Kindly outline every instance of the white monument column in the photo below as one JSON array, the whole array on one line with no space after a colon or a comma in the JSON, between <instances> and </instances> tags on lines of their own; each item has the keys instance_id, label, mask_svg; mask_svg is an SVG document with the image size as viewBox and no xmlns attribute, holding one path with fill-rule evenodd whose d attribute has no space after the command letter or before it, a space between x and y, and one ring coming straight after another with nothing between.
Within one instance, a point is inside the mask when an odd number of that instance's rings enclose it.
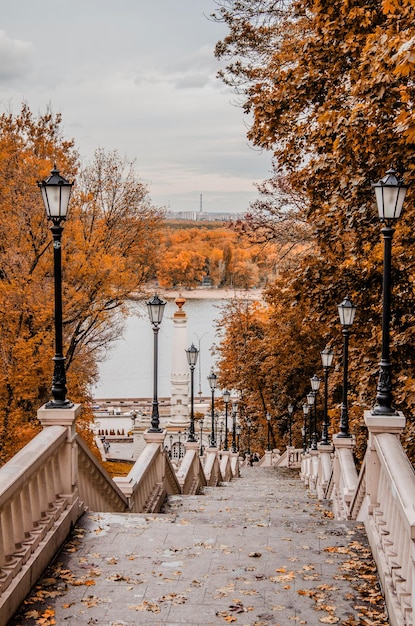
<instances>
[{"instance_id":1,"label":"white monument column","mask_svg":"<svg viewBox=\"0 0 415 626\"><path fill-rule=\"evenodd\" d=\"M179 295L175 302L178 307L173 316L173 350L171 380L171 413L170 424L180 426L185 430L189 422L189 389L190 373L186 353L188 347L187 328L187 315L183 309L186 299Z\"/></svg>"}]
</instances>

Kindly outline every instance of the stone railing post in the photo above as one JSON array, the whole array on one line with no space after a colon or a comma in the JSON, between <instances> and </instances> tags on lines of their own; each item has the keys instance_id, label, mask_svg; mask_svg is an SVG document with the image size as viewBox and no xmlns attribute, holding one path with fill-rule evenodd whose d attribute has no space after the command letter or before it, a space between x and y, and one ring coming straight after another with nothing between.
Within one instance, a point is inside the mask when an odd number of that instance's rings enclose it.
<instances>
[{"instance_id":1,"label":"stone railing post","mask_svg":"<svg viewBox=\"0 0 415 626\"><path fill-rule=\"evenodd\" d=\"M369 431L366 458L366 493L368 500L368 514L372 516L374 508L378 505L377 498L380 470L380 466L374 444L374 436L381 433L395 434L398 439L405 426L405 418L403 413L398 411L396 415L372 415L371 411L364 411L364 417L365 423Z\"/></svg>"},{"instance_id":2,"label":"stone railing post","mask_svg":"<svg viewBox=\"0 0 415 626\"><path fill-rule=\"evenodd\" d=\"M76 420L81 412L82 408L81 404L75 404L73 407L64 409L55 409L45 408L45 405L38 409L37 416L43 428L55 425L63 426L67 428L67 439L65 449L59 460L63 493L68 500L68 504L72 504L78 496L78 449L76 441Z\"/></svg>"},{"instance_id":3,"label":"stone railing post","mask_svg":"<svg viewBox=\"0 0 415 626\"><path fill-rule=\"evenodd\" d=\"M307 487L311 486L311 456L309 451L307 451L302 453L301 468L301 478Z\"/></svg>"},{"instance_id":4,"label":"stone railing post","mask_svg":"<svg viewBox=\"0 0 415 626\"><path fill-rule=\"evenodd\" d=\"M333 507L336 519L347 519L349 515L349 508L358 482L358 478L353 455L353 449L355 445L355 438L351 436L349 437L343 437L336 435L332 438L335 451L333 465L333 474L334 490Z\"/></svg>"},{"instance_id":5,"label":"stone railing post","mask_svg":"<svg viewBox=\"0 0 415 626\"><path fill-rule=\"evenodd\" d=\"M294 453L295 447L293 446L287 446L287 467L291 467L294 463Z\"/></svg>"},{"instance_id":6,"label":"stone railing post","mask_svg":"<svg viewBox=\"0 0 415 626\"><path fill-rule=\"evenodd\" d=\"M330 479L332 466L332 457L334 450L334 446L330 444L330 445L318 443L317 447L319 455L319 464L318 475L317 488L318 496L321 500L325 498L326 490Z\"/></svg>"},{"instance_id":7,"label":"stone railing post","mask_svg":"<svg viewBox=\"0 0 415 626\"><path fill-rule=\"evenodd\" d=\"M160 445L160 451L162 451L164 447L164 444L166 433L165 429L160 432L151 432L148 430L143 433L143 438L146 444L151 444L156 443ZM164 477L164 459L161 454L158 458L157 471L158 480L162 481Z\"/></svg>"}]
</instances>

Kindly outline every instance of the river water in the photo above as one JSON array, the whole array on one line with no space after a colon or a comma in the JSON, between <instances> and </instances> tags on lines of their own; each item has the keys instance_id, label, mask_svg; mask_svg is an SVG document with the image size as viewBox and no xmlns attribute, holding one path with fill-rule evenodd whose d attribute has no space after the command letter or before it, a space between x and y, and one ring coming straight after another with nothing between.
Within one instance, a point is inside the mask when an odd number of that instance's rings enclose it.
<instances>
[{"instance_id":1,"label":"river water","mask_svg":"<svg viewBox=\"0 0 415 626\"><path fill-rule=\"evenodd\" d=\"M126 322L123 337L113 343L99 369L99 382L91 389L94 398L116 398L153 397L153 332L145 305L131 304L131 313ZM201 389L203 396L210 396L210 390L207 377L217 358L212 355L212 348L221 341L216 329L216 321L221 317L221 309L229 299L208 299L188 298L184 307L187 314L187 328L188 348L193 343L200 351L194 377L194 392L196 398ZM171 393L172 346L173 342L173 314L178 309L173 300L168 299L158 337L158 397L170 397Z\"/></svg>"}]
</instances>

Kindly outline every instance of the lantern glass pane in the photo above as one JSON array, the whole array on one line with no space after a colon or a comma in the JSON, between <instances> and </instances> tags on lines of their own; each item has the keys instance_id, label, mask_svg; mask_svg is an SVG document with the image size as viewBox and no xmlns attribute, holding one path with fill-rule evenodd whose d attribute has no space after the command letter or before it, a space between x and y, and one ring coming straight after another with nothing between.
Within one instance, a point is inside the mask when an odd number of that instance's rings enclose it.
<instances>
[{"instance_id":1,"label":"lantern glass pane","mask_svg":"<svg viewBox=\"0 0 415 626\"><path fill-rule=\"evenodd\" d=\"M342 303L338 307L338 311L340 319L341 325L347 327L352 326L355 317L356 309L348 298L345 298Z\"/></svg>"},{"instance_id":2,"label":"lantern glass pane","mask_svg":"<svg viewBox=\"0 0 415 626\"><path fill-rule=\"evenodd\" d=\"M333 360L334 354L332 350L328 348L326 348L322 351L320 352L321 356L323 368L330 368Z\"/></svg>"},{"instance_id":3,"label":"lantern glass pane","mask_svg":"<svg viewBox=\"0 0 415 626\"><path fill-rule=\"evenodd\" d=\"M163 318L164 310L166 303L167 302L159 298L156 293L151 300L147 301L147 308L149 317L152 324L158 326L161 322Z\"/></svg>"},{"instance_id":4,"label":"lantern glass pane","mask_svg":"<svg viewBox=\"0 0 415 626\"><path fill-rule=\"evenodd\" d=\"M50 176L44 181L38 183L42 194L42 198L47 216L49 218L56 220L64 220L67 215L68 209L72 186L67 180L60 176L59 171L55 167L52 171Z\"/></svg>"},{"instance_id":5,"label":"lantern glass pane","mask_svg":"<svg viewBox=\"0 0 415 626\"><path fill-rule=\"evenodd\" d=\"M318 391L320 387L320 379L315 375L310 379L312 390L314 391Z\"/></svg>"},{"instance_id":6,"label":"lantern glass pane","mask_svg":"<svg viewBox=\"0 0 415 626\"><path fill-rule=\"evenodd\" d=\"M190 366L195 366L197 362L198 356L198 349L192 344L190 348L186 350L187 359Z\"/></svg>"},{"instance_id":7,"label":"lantern glass pane","mask_svg":"<svg viewBox=\"0 0 415 626\"><path fill-rule=\"evenodd\" d=\"M397 219L400 217L407 189L407 186L403 184L403 181L397 178L395 170L390 169L384 177L379 182L374 184L376 200L377 204L379 217L381 221L389 222Z\"/></svg>"},{"instance_id":8,"label":"lantern glass pane","mask_svg":"<svg viewBox=\"0 0 415 626\"><path fill-rule=\"evenodd\" d=\"M208 379L211 390L215 390L216 388L217 377L214 372L210 372L212 373L207 377Z\"/></svg>"}]
</instances>

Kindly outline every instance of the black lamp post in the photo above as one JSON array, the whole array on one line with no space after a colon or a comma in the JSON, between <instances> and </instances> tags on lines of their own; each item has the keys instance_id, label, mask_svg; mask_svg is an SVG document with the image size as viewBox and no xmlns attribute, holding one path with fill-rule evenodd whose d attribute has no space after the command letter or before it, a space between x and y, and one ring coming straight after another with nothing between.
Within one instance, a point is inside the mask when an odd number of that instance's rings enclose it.
<instances>
[{"instance_id":1,"label":"black lamp post","mask_svg":"<svg viewBox=\"0 0 415 626\"><path fill-rule=\"evenodd\" d=\"M375 190L379 219L384 225L381 231L383 238L383 253L384 257L383 268L382 328L382 350L376 400L371 412L374 415L395 415L396 411L392 406L392 392L390 350L390 338L389 334L391 303L391 259L392 239L394 232L393 224L400 216L403 204L408 186L404 184L402 179L398 178L395 171L392 167L381 180L372 184Z\"/></svg>"},{"instance_id":2,"label":"black lamp post","mask_svg":"<svg viewBox=\"0 0 415 626\"><path fill-rule=\"evenodd\" d=\"M159 298L156 293L151 299L146 302L149 318L153 328L154 340L154 374L152 415L150 432L162 432L162 430L159 426L159 411L157 390L158 382L158 334L160 325L163 317L166 301Z\"/></svg>"},{"instance_id":3,"label":"black lamp post","mask_svg":"<svg viewBox=\"0 0 415 626\"><path fill-rule=\"evenodd\" d=\"M222 394L222 397L225 404L225 433L224 446L224 450L227 451L229 450L228 443L228 407L230 399L230 392L226 390L224 390Z\"/></svg>"},{"instance_id":4,"label":"black lamp post","mask_svg":"<svg viewBox=\"0 0 415 626\"><path fill-rule=\"evenodd\" d=\"M334 354L332 350L327 346L320 352L321 356L322 363L324 371L324 411L322 429L322 438L321 445L329 445L328 434L329 426L330 424L328 416L328 380L329 370L332 364Z\"/></svg>"},{"instance_id":5,"label":"black lamp post","mask_svg":"<svg viewBox=\"0 0 415 626\"><path fill-rule=\"evenodd\" d=\"M350 330L354 320L356 309L348 297L347 297L338 305L338 309L344 341L343 342L343 387L341 411L340 424L340 431L337 436L341 438L350 438L348 415L348 404L347 400L348 392L348 345Z\"/></svg>"},{"instance_id":6,"label":"black lamp post","mask_svg":"<svg viewBox=\"0 0 415 626\"><path fill-rule=\"evenodd\" d=\"M238 425L236 427L236 442L237 450L241 449L240 448L240 443L241 427L242 426Z\"/></svg>"},{"instance_id":7,"label":"black lamp post","mask_svg":"<svg viewBox=\"0 0 415 626\"><path fill-rule=\"evenodd\" d=\"M310 451L312 449L313 449L314 434L313 433L313 410L309 411L309 422L308 426L309 434L308 432L309 437L308 442ZM311 391L306 395L307 403L311 410L315 402L315 395L313 391Z\"/></svg>"},{"instance_id":8,"label":"black lamp post","mask_svg":"<svg viewBox=\"0 0 415 626\"><path fill-rule=\"evenodd\" d=\"M309 411L309 407L308 403L303 403L302 408L304 416L303 437L303 453L305 453L307 449L307 418Z\"/></svg>"},{"instance_id":9,"label":"black lamp post","mask_svg":"<svg viewBox=\"0 0 415 626\"><path fill-rule=\"evenodd\" d=\"M204 422L203 419L200 419L200 456L203 456L203 426Z\"/></svg>"},{"instance_id":10,"label":"black lamp post","mask_svg":"<svg viewBox=\"0 0 415 626\"><path fill-rule=\"evenodd\" d=\"M190 424L189 433L187 441L192 443L196 442L195 434L194 419L194 372L198 357L199 352L192 342L192 345L186 351L187 358L190 369L191 379L191 386L190 393L191 401Z\"/></svg>"},{"instance_id":11,"label":"black lamp post","mask_svg":"<svg viewBox=\"0 0 415 626\"><path fill-rule=\"evenodd\" d=\"M251 440L251 429L252 423L250 419L248 418L246 422L248 430L248 453L250 456L251 452L251 446L250 448Z\"/></svg>"},{"instance_id":12,"label":"black lamp post","mask_svg":"<svg viewBox=\"0 0 415 626\"><path fill-rule=\"evenodd\" d=\"M54 310L55 342L54 369L52 381L52 392L53 400L46 403L45 408L73 408L73 403L66 398L67 389L66 383L65 358L63 354L62 323L62 280L61 257L61 239L63 228L62 223L66 220L70 196L73 183L69 182L60 175L55 165L49 177L45 180L38 183L41 193L48 220L52 223L50 227L53 238L54 266Z\"/></svg>"},{"instance_id":13,"label":"black lamp post","mask_svg":"<svg viewBox=\"0 0 415 626\"><path fill-rule=\"evenodd\" d=\"M182 431L179 430L178 433L178 441L179 447L178 458L180 459L182 455L181 452L181 437Z\"/></svg>"},{"instance_id":14,"label":"black lamp post","mask_svg":"<svg viewBox=\"0 0 415 626\"><path fill-rule=\"evenodd\" d=\"M207 378L208 378L209 383L211 390L211 428L210 447L216 447L215 431L215 427L214 400L214 396L217 383L217 376L212 370L211 372Z\"/></svg>"},{"instance_id":15,"label":"black lamp post","mask_svg":"<svg viewBox=\"0 0 415 626\"><path fill-rule=\"evenodd\" d=\"M268 412L266 415L267 425L267 450L269 451L271 450L270 441L270 428L271 416Z\"/></svg>"},{"instance_id":16,"label":"black lamp post","mask_svg":"<svg viewBox=\"0 0 415 626\"><path fill-rule=\"evenodd\" d=\"M289 446L292 447L292 418L294 410L294 405L291 403L289 403L287 408L288 412L289 420L288 418L289 432Z\"/></svg>"},{"instance_id":17,"label":"black lamp post","mask_svg":"<svg viewBox=\"0 0 415 626\"><path fill-rule=\"evenodd\" d=\"M317 396L320 386L320 379L315 373L310 380L313 393L315 398L314 403L314 422L313 426L312 445L312 450L317 450Z\"/></svg>"},{"instance_id":18,"label":"black lamp post","mask_svg":"<svg viewBox=\"0 0 415 626\"><path fill-rule=\"evenodd\" d=\"M237 451L236 436L236 422L238 407L238 403L237 399L234 399L232 405L232 442L231 451L234 453L238 452Z\"/></svg>"}]
</instances>

